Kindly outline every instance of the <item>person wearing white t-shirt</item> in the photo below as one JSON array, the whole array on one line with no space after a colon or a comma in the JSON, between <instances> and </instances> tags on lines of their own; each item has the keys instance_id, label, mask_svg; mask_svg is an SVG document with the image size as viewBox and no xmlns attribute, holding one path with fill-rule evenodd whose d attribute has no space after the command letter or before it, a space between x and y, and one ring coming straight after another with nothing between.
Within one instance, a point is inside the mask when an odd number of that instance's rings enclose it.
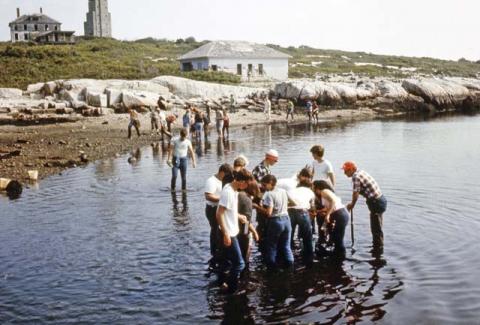
<instances>
[{"instance_id":1,"label":"person wearing white t-shirt","mask_svg":"<svg viewBox=\"0 0 480 325\"><path fill-rule=\"evenodd\" d=\"M223 244L225 248L226 256L230 263L231 267L228 278L226 282L228 292L232 293L236 291L238 286L238 279L245 266L237 236L239 233L239 221L245 224L249 221L245 216L238 213L238 191L247 189L248 184L253 178L252 174L244 169L233 173L233 181L225 186L222 190L219 201L216 216L223 240Z\"/></svg>"},{"instance_id":2,"label":"person wearing white t-shirt","mask_svg":"<svg viewBox=\"0 0 480 325\"><path fill-rule=\"evenodd\" d=\"M219 168L218 172L214 175L207 179L205 186L205 192L206 206L205 213L210 226L210 250L212 259L210 261L211 266L215 265L218 261L219 252L218 237L218 224L216 220L216 213L218 204L222 190L222 181L226 175L231 175L233 171L232 167L228 164L222 164Z\"/></svg>"},{"instance_id":3,"label":"person wearing white t-shirt","mask_svg":"<svg viewBox=\"0 0 480 325\"><path fill-rule=\"evenodd\" d=\"M312 154L314 160L309 167L312 169L313 175L313 180L328 180L333 187L335 187L336 179L335 181L335 176L332 165L328 160L324 159L324 147L320 145L315 145L309 150Z\"/></svg>"},{"instance_id":4,"label":"person wearing white t-shirt","mask_svg":"<svg viewBox=\"0 0 480 325\"><path fill-rule=\"evenodd\" d=\"M186 193L186 183L187 163L189 153L192 160L192 165L194 169L196 166L195 156L191 142L187 138L187 132L185 128L180 131L180 137L174 139L168 153L167 162L172 168L171 191L174 192L176 187L176 180L178 175L178 171L180 170L182 182L182 191Z\"/></svg>"},{"instance_id":5,"label":"person wearing white t-shirt","mask_svg":"<svg viewBox=\"0 0 480 325\"><path fill-rule=\"evenodd\" d=\"M299 236L302 240L303 244L302 254L305 265L309 267L313 265L313 242L312 221L310 217L310 212L314 210L315 195L312 190L311 173L308 168L303 168L298 175L298 186L287 191L287 195L289 200L289 207L288 212L292 227L291 244L293 248L294 235L297 225L299 226Z\"/></svg>"}]
</instances>

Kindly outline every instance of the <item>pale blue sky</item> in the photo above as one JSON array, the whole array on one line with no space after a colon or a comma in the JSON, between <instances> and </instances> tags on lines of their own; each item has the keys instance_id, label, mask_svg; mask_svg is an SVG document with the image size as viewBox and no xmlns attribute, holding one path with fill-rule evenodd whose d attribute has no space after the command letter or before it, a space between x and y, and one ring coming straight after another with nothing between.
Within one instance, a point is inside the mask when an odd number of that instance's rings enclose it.
<instances>
[{"instance_id":1,"label":"pale blue sky","mask_svg":"<svg viewBox=\"0 0 480 325\"><path fill-rule=\"evenodd\" d=\"M463 57L474 60L480 60L480 44L479 40L480 24L480 0L442 0L438 1L408 0L236 0L109 0L114 37L120 39L134 39L148 37L175 39L193 36L198 40L209 39L240 40L298 46L304 44L319 48L363 51L376 53L456 59ZM0 0L0 40L4 41L10 38L8 23L15 19L16 8L20 7L22 13L38 12L40 7L44 8L44 13L62 22L64 30L75 30L77 35L82 35L88 0Z\"/></svg>"}]
</instances>

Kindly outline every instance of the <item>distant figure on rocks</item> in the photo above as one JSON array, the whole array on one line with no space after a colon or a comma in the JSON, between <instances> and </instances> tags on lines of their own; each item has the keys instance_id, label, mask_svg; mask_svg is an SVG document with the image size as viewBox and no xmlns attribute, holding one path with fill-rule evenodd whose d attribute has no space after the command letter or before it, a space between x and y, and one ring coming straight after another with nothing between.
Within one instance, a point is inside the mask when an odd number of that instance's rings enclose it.
<instances>
[{"instance_id":1,"label":"distant figure on rocks","mask_svg":"<svg viewBox=\"0 0 480 325\"><path fill-rule=\"evenodd\" d=\"M235 110L236 102L236 101L233 94L230 95L230 101L229 99L230 105L230 111L231 113L235 113L236 109Z\"/></svg>"},{"instance_id":2,"label":"distant figure on rocks","mask_svg":"<svg viewBox=\"0 0 480 325\"><path fill-rule=\"evenodd\" d=\"M267 95L265 95L264 102L264 113L266 117L267 121L269 121L271 117L271 102Z\"/></svg>"},{"instance_id":3,"label":"distant figure on rocks","mask_svg":"<svg viewBox=\"0 0 480 325\"><path fill-rule=\"evenodd\" d=\"M140 130L139 132L140 126L140 122L138 114L134 109L130 108L129 108L128 112L130 117L130 121L128 127L128 139L131 139L131 128L134 127L135 127L138 137L140 137Z\"/></svg>"},{"instance_id":4,"label":"distant figure on rocks","mask_svg":"<svg viewBox=\"0 0 480 325\"><path fill-rule=\"evenodd\" d=\"M223 136L229 138L229 134L230 118L227 111L225 109L223 113L224 115L224 120L222 132Z\"/></svg>"},{"instance_id":5,"label":"distant figure on rocks","mask_svg":"<svg viewBox=\"0 0 480 325\"><path fill-rule=\"evenodd\" d=\"M23 190L21 183L15 180L13 180L5 178L0 178L0 192L5 192L8 197L13 200L19 198Z\"/></svg>"},{"instance_id":6,"label":"distant figure on rocks","mask_svg":"<svg viewBox=\"0 0 480 325\"><path fill-rule=\"evenodd\" d=\"M384 243L383 226L383 214L386 210L387 206L387 201L376 181L367 172L358 169L354 161L348 161L344 163L342 168L346 176L352 179L353 186L352 201L347 206L347 208L351 213L360 195L364 196L370 213L370 225L373 241L374 248L382 248Z\"/></svg>"},{"instance_id":7,"label":"distant figure on rocks","mask_svg":"<svg viewBox=\"0 0 480 325\"><path fill-rule=\"evenodd\" d=\"M293 122L294 118L294 104L292 100L288 100L287 106L287 110L286 121L287 119L287 122L290 115Z\"/></svg>"},{"instance_id":8,"label":"distant figure on rocks","mask_svg":"<svg viewBox=\"0 0 480 325\"><path fill-rule=\"evenodd\" d=\"M217 108L216 111L216 126L217 132L219 137L223 137L224 116L223 110L221 108Z\"/></svg>"},{"instance_id":9,"label":"distant figure on rocks","mask_svg":"<svg viewBox=\"0 0 480 325\"><path fill-rule=\"evenodd\" d=\"M176 180L178 175L178 171L180 170L182 182L182 191L186 192L186 178L188 159L189 153L192 160L192 165L195 169L196 165L195 155L193 149L192 144L188 138L187 140L187 131L185 128L180 131L180 137L173 140L173 144L170 148L168 153L167 162L172 168L171 191L174 192L176 187Z\"/></svg>"}]
</instances>

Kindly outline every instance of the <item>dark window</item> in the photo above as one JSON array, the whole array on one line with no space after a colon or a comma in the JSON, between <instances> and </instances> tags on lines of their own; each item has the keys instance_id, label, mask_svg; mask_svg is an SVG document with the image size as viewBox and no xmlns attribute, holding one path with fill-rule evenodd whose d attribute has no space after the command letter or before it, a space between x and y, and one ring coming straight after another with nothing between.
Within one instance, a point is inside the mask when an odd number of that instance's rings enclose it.
<instances>
[{"instance_id":1,"label":"dark window","mask_svg":"<svg viewBox=\"0 0 480 325\"><path fill-rule=\"evenodd\" d=\"M24 40L28 40L28 34L25 33L24 36Z\"/></svg>"},{"instance_id":2,"label":"dark window","mask_svg":"<svg viewBox=\"0 0 480 325\"><path fill-rule=\"evenodd\" d=\"M19 38L18 33L15 33L15 40L18 40Z\"/></svg>"},{"instance_id":3,"label":"dark window","mask_svg":"<svg viewBox=\"0 0 480 325\"><path fill-rule=\"evenodd\" d=\"M38 31L38 25L35 24L34 26L34 30L37 31Z\"/></svg>"},{"instance_id":4,"label":"dark window","mask_svg":"<svg viewBox=\"0 0 480 325\"><path fill-rule=\"evenodd\" d=\"M248 64L248 73L251 74L252 74L253 70L253 65L252 64Z\"/></svg>"},{"instance_id":5,"label":"dark window","mask_svg":"<svg viewBox=\"0 0 480 325\"><path fill-rule=\"evenodd\" d=\"M191 62L185 62L187 63L182 63L182 70L185 71L191 71L193 70L193 66Z\"/></svg>"},{"instance_id":6,"label":"dark window","mask_svg":"<svg viewBox=\"0 0 480 325\"><path fill-rule=\"evenodd\" d=\"M259 75L263 75L264 74L263 65L264 64L258 64L258 67Z\"/></svg>"},{"instance_id":7,"label":"dark window","mask_svg":"<svg viewBox=\"0 0 480 325\"><path fill-rule=\"evenodd\" d=\"M48 31L49 29L49 25L46 24L45 27L45 31Z\"/></svg>"},{"instance_id":8,"label":"dark window","mask_svg":"<svg viewBox=\"0 0 480 325\"><path fill-rule=\"evenodd\" d=\"M18 31L18 26L16 24L14 27L15 32L16 31Z\"/></svg>"},{"instance_id":9,"label":"dark window","mask_svg":"<svg viewBox=\"0 0 480 325\"><path fill-rule=\"evenodd\" d=\"M58 29L58 25L55 25L55 31L59 30Z\"/></svg>"},{"instance_id":10,"label":"dark window","mask_svg":"<svg viewBox=\"0 0 480 325\"><path fill-rule=\"evenodd\" d=\"M27 29L27 25L24 25L24 29L26 32Z\"/></svg>"},{"instance_id":11,"label":"dark window","mask_svg":"<svg viewBox=\"0 0 480 325\"><path fill-rule=\"evenodd\" d=\"M242 64L237 64L237 75L242 75Z\"/></svg>"},{"instance_id":12,"label":"dark window","mask_svg":"<svg viewBox=\"0 0 480 325\"><path fill-rule=\"evenodd\" d=\"M218 71L218 66L216 65L212 65L212 70L214 71Z\"/></svg>"}]
</instances>

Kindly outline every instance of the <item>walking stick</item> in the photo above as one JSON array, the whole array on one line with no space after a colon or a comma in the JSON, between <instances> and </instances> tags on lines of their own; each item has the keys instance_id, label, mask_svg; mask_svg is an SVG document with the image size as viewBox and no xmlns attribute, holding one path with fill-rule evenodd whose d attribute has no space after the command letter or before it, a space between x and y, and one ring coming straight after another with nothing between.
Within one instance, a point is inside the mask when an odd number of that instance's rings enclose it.
<instances>
[{"instance_id":1,"label":"walking stick","mask_svg":"<svg viewBox=\"0 0 480 325\"><path fill-rule=\"evenodd\" d=\"M352 248L354 245L354 227L353 220L354 222L353 208L351 211L351 234Z\"/></svg>"}]
</instances>

